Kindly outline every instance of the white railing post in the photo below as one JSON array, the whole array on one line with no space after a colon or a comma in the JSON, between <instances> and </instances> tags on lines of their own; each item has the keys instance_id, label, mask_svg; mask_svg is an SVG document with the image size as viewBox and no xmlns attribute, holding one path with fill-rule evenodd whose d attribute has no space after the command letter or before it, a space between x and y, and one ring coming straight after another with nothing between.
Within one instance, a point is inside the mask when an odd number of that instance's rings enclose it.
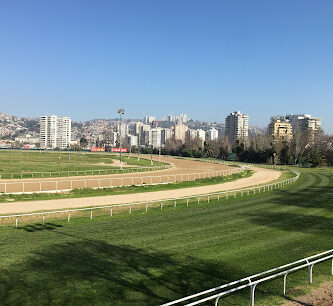
<instances>
[{"instance_id":1,"label":"white railing post","mask_svg":"<svg viewBox=\"0 0 333 306\"><path fill-rule=\"evenodd\" d=\"M255 292L256 284L252 284L254 285L251 285L250 290L250 305L253 306L254 306L255 296Z\"/></svg>"}]
</instances>

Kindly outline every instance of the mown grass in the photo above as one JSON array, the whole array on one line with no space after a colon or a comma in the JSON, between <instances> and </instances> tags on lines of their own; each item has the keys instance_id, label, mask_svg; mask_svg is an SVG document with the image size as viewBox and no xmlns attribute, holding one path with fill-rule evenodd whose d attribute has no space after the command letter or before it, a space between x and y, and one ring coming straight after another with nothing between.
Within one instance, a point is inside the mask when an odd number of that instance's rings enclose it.
<instances>
[{"instance_id":1,"label":"mown grass","mask_svg":"<svg viewBox=\"0 0 333 306\"><path fill-rule=\"evenodd\" d=\"M242 173L238 173L227 176L215 177L203 179L199 179L192 181L188 181L165 184L152 185L132 186L116 187L112 188L94 189L87 188L81 189L75 189L71 191L63 193L41 193L17 195L0 195L0 203L11 201L28 201L41 200L60 199L73 198L90 197L112 195L135 193L159 191L202 186L211 185L234 181L234 180L250 176L254 173L248 169ZM292 175L288 172L283 174L282 178L288 178Z\"/></svg>"},{"instance_id":2,"label":"mown grass","mask_svg":"<svg viewBox=\"0 0 333 306\"><path fill-rule=\"evenodd\" d=\"M0 151L0 172L1 178L21 178L21 173L23 178L31 178L31 175L27 173L35 172L34 177L42 177L36 172L45 173L55 172L51 176L85 175L85 173L66 173L66 171L76 171L107 170L118 171L119 167L113 166L113 161L120 158L116 155L108 154L94 154L83 152L72 152L69 154L70 160L68 158L68 152L22 151ZM123 156L123 162L124 162L130 165L141 167L151 167L150 160L141 157L139 161L136 157ZM167 164L154 161L154 166L161 166ZM130 172L131 168L124 168L124 172ZM88 172L87 175L92 174Z\"/></svg>"},{"instance_id":3,"label":"mown grass","mask_svg":"<svg viewBox=\"0 0 333 306\"><path fill-rule=\"evenodd\" d=\"M220 201L212 200L208 203L203 201L198 205L192 202L189 207L185 205L169 206L162 209L136 210L130 215L124 213L108 216L72 219L69 225L66 221L49 222L44 227L40 224L25 225L16 230L11 227L2 228L0 235L0 300L3 305L29 304L38 305L69 305L86 304L103 305L107 304L122 305L155 305L225 283L332 248L333 244L333 169L311 169L302 171L299 181L282 189L245 197ZM262 305L276 305L282 302L282 278L258 286L256 290L256 303ZM307 281L307 269L288 276L287 298L306 292L310 287L305 285ZM314 288L322 281L330 279L330 261L314 267ZM221 300L222 305L249 305L249 289Z\"/></svg>"}]
</instances>

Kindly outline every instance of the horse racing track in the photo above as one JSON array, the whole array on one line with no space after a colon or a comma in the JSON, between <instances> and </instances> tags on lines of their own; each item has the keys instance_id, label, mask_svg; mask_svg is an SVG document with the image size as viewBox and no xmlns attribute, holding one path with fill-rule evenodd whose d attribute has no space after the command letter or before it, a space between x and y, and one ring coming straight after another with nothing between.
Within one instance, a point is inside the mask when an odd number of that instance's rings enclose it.
<instances>
[{"instance_id":1,"label":"horse racing track","mask_svg":"<svg viewBox=\"0 0 333 306\"><path fill-rule=\"evenodd\" d=\"M137 210L131 214L120 214L112 217L104 216L93 218L75 218L68 224L66 220L39 224L23 225L17 229L2 227L0 231L0 300L2 304L80 304L157 305L220 285L253 274L331 249L333 245L333 169L304 169L297 181L283 188L243 198L230 198L223 201L213 200L189 207L183 205L152 209L147 212ZM260 285L256 290L256 304L275 305L285 301L281 294L283 282L280 278ZM300 271L287 277L289 289L286 297L290 299L307 291L307 271ZM317 265L313 273L314 287L325 280L332 280L330 262ZM249 294L248 289L220 300L221 305L249 305Z\"/></svg>"}]
</instances>

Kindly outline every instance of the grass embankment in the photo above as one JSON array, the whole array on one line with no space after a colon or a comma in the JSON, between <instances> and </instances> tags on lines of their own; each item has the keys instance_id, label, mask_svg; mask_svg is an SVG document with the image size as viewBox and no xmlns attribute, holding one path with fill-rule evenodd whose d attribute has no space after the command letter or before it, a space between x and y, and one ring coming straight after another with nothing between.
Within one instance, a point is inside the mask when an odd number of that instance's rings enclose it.
<instances>
[{"instance_id":1,"label":"grass embankment","mask_svg":"<svg viewBox=\"0 0 333 306\"><path fill-rule=\"evenodd\" d=\"M165 184L152 185L134 186L116 187L112 188L96 189L91 189L87 188L81 189L75 189L71 191L63 193L41 193L17 195L0 195L0 202L17 201L49 200L54 199L76 198L89 197L125 194L147 192L178 189L182 188L197 187L201 186L218 184L226 182L230 182L238 179L251 176L253 172L248 170L241 173L239 173L227 176L215 177L203 179L198 179L194 181L188 181Z\"/></svg>"},{"instance_id":2,"label":"grass embankment","mask_svg":"<svg viewBox=\"0 0 333 306\"><path fill-rule=\"evenodd\" d=\"M331 249L333 245L333 169L311 169L302 171L299 181L282 189L235 199L195 203L168 208L134 211L131 215L105 216L91 220L87 218L72 219L71 223L56 221L43 226L39 224L25 226L19 229L2 229L0 235L0 300L4 305L31 304L39 305L44 304L90 304L155 305L225 283L320 252ZM283 280L279 279L258 285L256 291L256 304L275 305L282 301ZM299 295L307 291L307 270L288 275L287 296ZM312 288L319 285L320 281L331 279L329 261L315 266ZM221 300L222 305L249 305L249 289ZM290 288L305 285L301 291Z\"/></svg>"},{"instance_id":3,"label":"grass embankment","mask_svg":"<svg viewBox=\"0 0 333 306\"><path fill-rule=\"evenodd\" d=\"M34 177L42 177L42 174L38 175L37 172L43 173L56 172L51 175L52 177L82 175L82 173L77 174L72 172L66 174L66 171L73 171L110 170L109 173L118 171L119 167L114 167L113 162L120 158L116 155L97 153L96 154L81 152L70 153L70 160L68 160L68 152L52 152L36 151L32 152L26 151L9 151L11 152L1 151L0 154L0 174L2 179L15 178L21 178L21 173L23 178L31 178L30 172L35 173ZM123 156L123 161L129 165L140 167L151 167L150 159L142 158L138 161L136 157ZM154 166L161 166L167 164L154 161ZM124 168L124 172L130 172L131 168ZM11 174L17 174L13 176L13 178ZM92 174L88 172L87 175Z\"/></svg>"}]
</instances>

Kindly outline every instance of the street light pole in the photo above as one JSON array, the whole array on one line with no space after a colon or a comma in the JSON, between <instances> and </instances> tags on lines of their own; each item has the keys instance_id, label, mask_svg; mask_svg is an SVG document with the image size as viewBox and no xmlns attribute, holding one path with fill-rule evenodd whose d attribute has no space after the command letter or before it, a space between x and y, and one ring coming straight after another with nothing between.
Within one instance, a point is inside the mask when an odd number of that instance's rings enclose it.
<instances>
[{"instance_id":1,"label":"street light pole","mask_svg":"<svg viewBox=\"0 0 333 306\"><path fill-rule=\"evenodd\" d=\"M122 119L122 115L124 115L125 111L125 109L121 108L119 108L118 111L120 121L119 126L119 138L120 154L120 170L123 170L122 165L122 142L121 131Z\"/></svg>"},{"instance_id":2,"label":"street light pole","mask_svg":"<svg viewBox=\"0 0 333 306\"><path fill-rule=\"evenodd\" d=\"M140 158L140 132L139 130L138 139L138 159L137 159L139 162Z\"/></svg>"}]
</instances>

